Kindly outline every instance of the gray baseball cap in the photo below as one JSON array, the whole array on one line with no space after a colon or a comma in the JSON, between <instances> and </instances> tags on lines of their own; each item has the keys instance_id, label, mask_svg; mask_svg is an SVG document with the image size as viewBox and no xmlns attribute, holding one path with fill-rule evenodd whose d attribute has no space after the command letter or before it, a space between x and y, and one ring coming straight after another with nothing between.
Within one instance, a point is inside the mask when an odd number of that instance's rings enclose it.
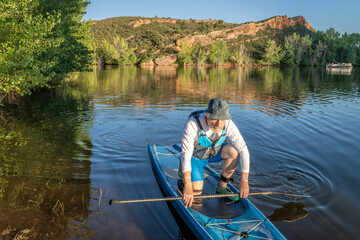
<instances>
[{"instance_id":1,"label":"gray baseball cap","mask_svg":"<svg viewBox=\"0 0 360 240\"><path fill-rule=\"evenodd\" d=\"M230 114L229 113L229 107L228 103L224 100L220 98L212 98L209 102L208 107L204 112L205 115L210 118L220 120L228 120L232 118Z\"/></svg>"}]
</instances>

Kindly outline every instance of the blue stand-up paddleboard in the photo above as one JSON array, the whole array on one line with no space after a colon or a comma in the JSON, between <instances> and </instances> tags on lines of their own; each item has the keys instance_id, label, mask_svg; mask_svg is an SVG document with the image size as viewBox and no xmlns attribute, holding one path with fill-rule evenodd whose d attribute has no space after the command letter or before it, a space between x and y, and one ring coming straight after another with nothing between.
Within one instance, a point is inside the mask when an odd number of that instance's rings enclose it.
<instances>
[{"instance_id":1,"label":"blue stand-up paddleboard","mask_svg":"<svg viewBox=\"0 0 360 240\"><path fill-rule=\"evenodd\" d=\"M247 199L241 199L237 202L233 202L226 198L215 198L211 199L203 199L201 204L186 208L182 200L171 201L171 203L182 219L195 236L199 239L220 239L224 240L247 239L286 239L274 225ZM182 196L181 180L179 180L178 171L179 166L181 149L179 145L169 146L161 146L149 145L148 148L154 173L159 184L166 197L177 197ZM221 176L207 165L204 169L204 185L203 194L215 194L216 188ZM236 188L229 184L232 191L238 193Z\"/></svg>"}]
</instances>

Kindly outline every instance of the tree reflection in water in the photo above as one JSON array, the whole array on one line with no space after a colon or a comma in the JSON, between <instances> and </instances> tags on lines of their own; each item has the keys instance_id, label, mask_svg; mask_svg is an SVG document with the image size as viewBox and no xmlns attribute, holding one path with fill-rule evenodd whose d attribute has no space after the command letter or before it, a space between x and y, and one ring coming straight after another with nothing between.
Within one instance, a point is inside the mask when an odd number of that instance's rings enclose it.
<instances>
[{"instance_id":1,"label":"tree reflection in water","mask_svg":"<svg viewBox=\"0 0 360 240\"><path fill-rule=\"evenodd\" d=\"M72 237L89 238L95 234L85 225L90 214L89 205L91 197L90 173L91 139L86 127L92 122L87 110L91 107L89 98L85 95L78 95L79 87L64 86L60 90L37 94L25 99L16 106L10 106L0 109L1 120L0 126L0 238L11 239L65 239Z\"/></svg>"}]
</instances>

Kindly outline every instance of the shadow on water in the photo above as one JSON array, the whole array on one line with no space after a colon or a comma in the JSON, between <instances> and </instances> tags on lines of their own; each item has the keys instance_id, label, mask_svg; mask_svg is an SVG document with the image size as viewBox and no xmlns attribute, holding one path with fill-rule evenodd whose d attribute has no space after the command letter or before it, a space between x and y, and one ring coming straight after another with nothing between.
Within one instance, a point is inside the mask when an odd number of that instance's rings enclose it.
<instances>
[{"instance_id":1,"label":"shadow on water","mask_svg":"<svg viewBox=\"0 0 360 240\"><path fill-rule=\"evenodd\" d=\"M177 235L177 240L193 240L197 239L195 235L192 232L187 226L186 223L185 223L172 205L172 204L168 202L167 204L176 222L179 227L178 236Z\"/></svg>"},{"instance_id":2,"label":"shadow on water","mask_svg":"<svg viewBox=\"0 0 360 240\"><path fill-rule=\"evenodd\" d=\"M288 202L290 203L283 204L282 208L275 209L273 214L272 215L268 217L271 221L277 222L281 221L288 222L293 222L300 219L305 218L309 213L308 211L304 210L305 205L301 203L295 202Z\"/></svg>"}]
</instances>

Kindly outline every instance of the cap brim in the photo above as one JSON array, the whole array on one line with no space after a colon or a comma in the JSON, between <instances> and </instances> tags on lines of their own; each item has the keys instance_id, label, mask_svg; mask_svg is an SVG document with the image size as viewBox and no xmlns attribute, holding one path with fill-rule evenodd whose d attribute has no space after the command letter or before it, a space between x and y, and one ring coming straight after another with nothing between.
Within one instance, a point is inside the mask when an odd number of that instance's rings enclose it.
<instances>
[{"instance_id":1,"label":"cap brim","mask_svg":"<svg viewBox=\"0 0 360 240\"><path fill-rule=\"evenodd\" d=\"M205 110L204 112L205 116L206 116L212 119L221 120L230 120L232 118L230 114L214 114L210 113Z\"/></svg>"}]
</instances>

